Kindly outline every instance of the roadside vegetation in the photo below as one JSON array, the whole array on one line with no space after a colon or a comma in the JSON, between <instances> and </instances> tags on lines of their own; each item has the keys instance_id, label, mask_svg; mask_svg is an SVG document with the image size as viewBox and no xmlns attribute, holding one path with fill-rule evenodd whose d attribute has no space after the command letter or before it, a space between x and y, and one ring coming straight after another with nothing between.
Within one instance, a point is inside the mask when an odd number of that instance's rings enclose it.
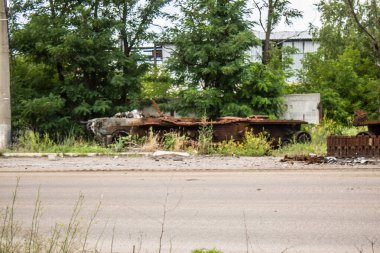
<instances>
[{"instance_id":1,"label":"roadside vegetation","mask_svg":"<svg viewBox=\"0 0 380 253\"><path fill-rule=\"evenodd\" d=\"M307 155L311 154L322 155L326 155L327 145L327 137L330 135L355 135L359 132L365 131L365 127L344 126L326 118L320 125L307 125L303 129L311 134L312 142L301 143L291 140L286 143L280 141L278 145L272 145L276 141L272 139L265 133L255 134L249 130L246 131L242 141L237 141L233 139L216 143L212 142L213 134L212 126L208 125L204 125L199 129L197 140L193 140L186 136L178 132L170 132L158 134L150 130L147 136L139 136L133 135L121 137L108 147L104 147L95 142L94 140L77 137L72 134L65 137L58 136L54 138L46 133L41 135L37 132L31 130L27 130L21 133L15 140L13 146L2 152L14 152L27 153L31 152L42 153L88 153L111 154L130 151L142 151L153 152L157 150L178 151L185 151L197 155L249 156L262 156Z\"/></svg>"},{"instance_id":2,"label":"roadside vegetation","mask_svg":"<svg viewBox=\"0 0 380 253\"><path fill-rule=\"evenodd\" d=\"M66 136L62 137L58 136L54 138L47 133L41 134L35 131L29 130L25 130L16 138L13 144L6 152L19 152L23 153L27 152L46 153L106 153L110 152L110 150L99 145L94 141L90 141L83 138L74 136L74 134L70 134Z\"/></svg>"},{"instance_id":3,"label":"roadside vegetation","mask_svg":"<svg viewBox=\"0 0 380 253\"><path fill-rule=\"evenodd\" d=\"M360 132L367 130L363 127L345 126L334 121L329 119L325 118L320 125L307 125L304 130L311 134L312 141L308 143L296 143L294 140L287 144L281 146L277 149L272 151L271 155L277 156L281 156L288 155L292 156L297 155L307 155L311 154L320 155L325 155L327 151L327 137L330 135L341 135L354 136Z\"/></svg>"}]
</instances>

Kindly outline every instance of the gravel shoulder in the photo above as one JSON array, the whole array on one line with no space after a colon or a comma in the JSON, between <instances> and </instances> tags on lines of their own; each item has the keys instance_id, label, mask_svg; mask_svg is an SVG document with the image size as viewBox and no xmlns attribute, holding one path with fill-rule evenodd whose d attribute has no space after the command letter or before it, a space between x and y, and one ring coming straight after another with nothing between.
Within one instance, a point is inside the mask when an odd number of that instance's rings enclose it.
<instances>
[{"instance_id":1,"label":"gravel shoulder","mask_svg":"<svg viewBox=\"0 0 380 253\"><path fill-rule=\"evenodd\" d=\"M37 157L0 156L0 172L60 172L81 171L85 172L98 171L155 171L159 172L168 171L234 171L285 170L380 170L380 160L371 160L367 163L362 163L339 161L335 163L313 164L308 164L304 162L281 162L282 157L230 157L208 156L191 156L187 157L177 156L154 156L150 153L137 155L135 154L128 154L113 156L89 156L85 157L59 156L53 155Z\"/></svg>"}]
</instances>

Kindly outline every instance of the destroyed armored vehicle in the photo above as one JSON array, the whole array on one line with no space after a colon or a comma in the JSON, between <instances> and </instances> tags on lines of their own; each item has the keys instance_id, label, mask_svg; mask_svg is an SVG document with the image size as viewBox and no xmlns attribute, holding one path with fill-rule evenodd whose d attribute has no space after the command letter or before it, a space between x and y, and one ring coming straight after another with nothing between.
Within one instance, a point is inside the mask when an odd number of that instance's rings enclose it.
<instances>
[{"instance_id":1,"label":"destroyed armored vehicle","mask_svg":"<svg viewBox=\"0 0 380 253\"><path fill-rule=\"evenodd\" d=\"M188 137L192 140L197 140L200 127L203 125L211 125L213 132L213 141L218 142L233 139L240 142L243 138L246 130L252 130L254 134L265 132L273 142L273 146L293 141L300 142L306 142L311 140L311 136L306 132L301 130L301 125L308 122L297 120L271 120L266 116L258 115L245 118L237 117L223 117L210 121L206 122L196 118L178 118L164 115L158 111L160 116L156 117L152 116L145 117L135 111L134 112L118 113L114 117L90 119L87 123L87 128L95 137L98 142L106 146L114 142L121 137L131 135L148 136L150 129L155 133L162 134L170 132L177 132Z\"/></svg>"}]
</instances>

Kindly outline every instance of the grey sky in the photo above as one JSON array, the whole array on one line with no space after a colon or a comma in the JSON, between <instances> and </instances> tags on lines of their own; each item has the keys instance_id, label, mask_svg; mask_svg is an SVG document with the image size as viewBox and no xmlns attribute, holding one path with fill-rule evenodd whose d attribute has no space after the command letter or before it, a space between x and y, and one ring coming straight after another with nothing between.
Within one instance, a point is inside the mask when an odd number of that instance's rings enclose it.
<instances>
[{"instance_id":1,"label":"grey sky","mask_svg":"<svg viewBox=\"0 0 380 253\"><path fill-rule=\"evenodd\" d=\"M303 18L301 19L294 20L293 23L294 23L292 27L289 27L284 24L282 24L276 29L277 31L292 30L305 30L309 28L309 23L312 23L313 25L320 26L320 15L315 5L315 4L319 2L319 0L291 0L293 8L297 8L297 9L302 11L303 13Z\"/></svg>"},{"instance_id":2,"label":"grey sky","mask_svg":"<svg viewBox=\"0 0 380 253\"><path fill-rule=\"evenodd\" d=\"M275 31L301 31L309 29L309 23L318 26L320 25L320 15L315 5L321 0L290 0L293 8L297 8L299 10L303 12L303 18L293 20L293 26L289 27L284 24L280 24ZM155 23L161 26L169 25L164 19L157 19ZM175 12L175 8L168 6L165 11ZM260 30L260 26L256 26L255 30ZM252 1L247 0L250 2Z\"/></svg>"}]
</instances>

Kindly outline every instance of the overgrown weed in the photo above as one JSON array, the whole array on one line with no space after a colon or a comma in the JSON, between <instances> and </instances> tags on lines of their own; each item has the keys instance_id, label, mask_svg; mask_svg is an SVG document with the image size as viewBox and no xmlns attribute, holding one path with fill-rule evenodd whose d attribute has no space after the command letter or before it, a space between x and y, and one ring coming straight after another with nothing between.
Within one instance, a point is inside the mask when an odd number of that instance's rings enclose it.
<instances>
[{"instance_id":1,"label":"overgrown weed","mask_svg":"<svg viewBox=\"0 0 380 253\"><path fill-rule=\"evenodd\" d=\"M218 154L226 155L249 156L263 156L271 154L271 142L267 140L269 139L265 133L254 134L251 129L246 129L243 141L237 142L232 139L228 141L224 141L216 145L215 152Z\"/></svg>"},{"instance_id":2,"label":"overgrown weed","mask_svg":"<svg viewBox=\"0 0 380 253\"><path fill-rule=\"evenodd\" d=\"M67 225L59 224L55 224L50 235L42 235L39 229L42 210L40 196L40 189L38 189L37 197L35 202L33 215L30 229L26 230L19 224L15 220L15 204L17 200L20 179L18 177L15 189L12 195L11 204L1 210L0 222L0 253L50 253L101 252L97 245L88 245L88 239L92 226L100 208L101 202L96 206L95 211L91 214L89 222L84 226L84 221L80 215L83 208L84 196L81 194L75 204Z\"/></svg>"},{"instance_id":3,"label":"overgrown weed","mask_svg":"<svg viewBox=\"0 0 380 253\"><path fill-rule=\"evenodd\" d=\"M77 138L74 134L70 134L64 137L57 136L55 141L50 135L46 133L42 134L31 130L25 130L17 137L15 142L12 146L8 151L13 152L30 152L53 153L94 153L109 153L111 149L104 148L99 145L94 141L88 141L82 138Z\"/></svg>"},{"instance_id":4,"label":"overgrown weed","mask_svg":"<svg viewBox=\"0 0 380 253\"><path fill-rule=\"evenodd\" d=\"M213 135L213 126L210 124L206 124L208 118L204 117L202 119L202 123L198 131L198 135L197 152L200 154L208 154L213 153L213 141L212 143Z\"/></svg>"},{"instance_id":5,"label":"overgrown weed","mask_svg":"<svg viewBox=\"0 0 380 253\"><path fill-rule=\"evenodd\" d=\"M143 146L143 149L146 151L154 151L158 149L159 145L159 135L155 133L154 133L152 128L150 128L148 134L148 135L145 142Z\"/></svg>"},{"instance_id":6,"label":"overgrown weed","mask_svg":"<svg viewBox=\"0 0 380 253\"><path fill-rule=\"evenodd\" d=\"M163 137L162 145L165 150L178 151L184 150L188 139L185 135L181 135L180 133L176 132L167 132L169 133L165 133Z\"/></svg>"},{"instance_id":7,"label":"overgrown weed","mask_svg":"<svg viewBox=\"0 0 380 253\"><path fill-rule=\"evenodd\" d=\"M144 145L146 141L147 137L143 136L144 137L141 137L137 135L129 135L127 136L123 136L118 138L114 143L110 145L110 148L116 152L123 152L129 150L127 149L136 148L142 148Z\"/></svg>"}]
</instances>

